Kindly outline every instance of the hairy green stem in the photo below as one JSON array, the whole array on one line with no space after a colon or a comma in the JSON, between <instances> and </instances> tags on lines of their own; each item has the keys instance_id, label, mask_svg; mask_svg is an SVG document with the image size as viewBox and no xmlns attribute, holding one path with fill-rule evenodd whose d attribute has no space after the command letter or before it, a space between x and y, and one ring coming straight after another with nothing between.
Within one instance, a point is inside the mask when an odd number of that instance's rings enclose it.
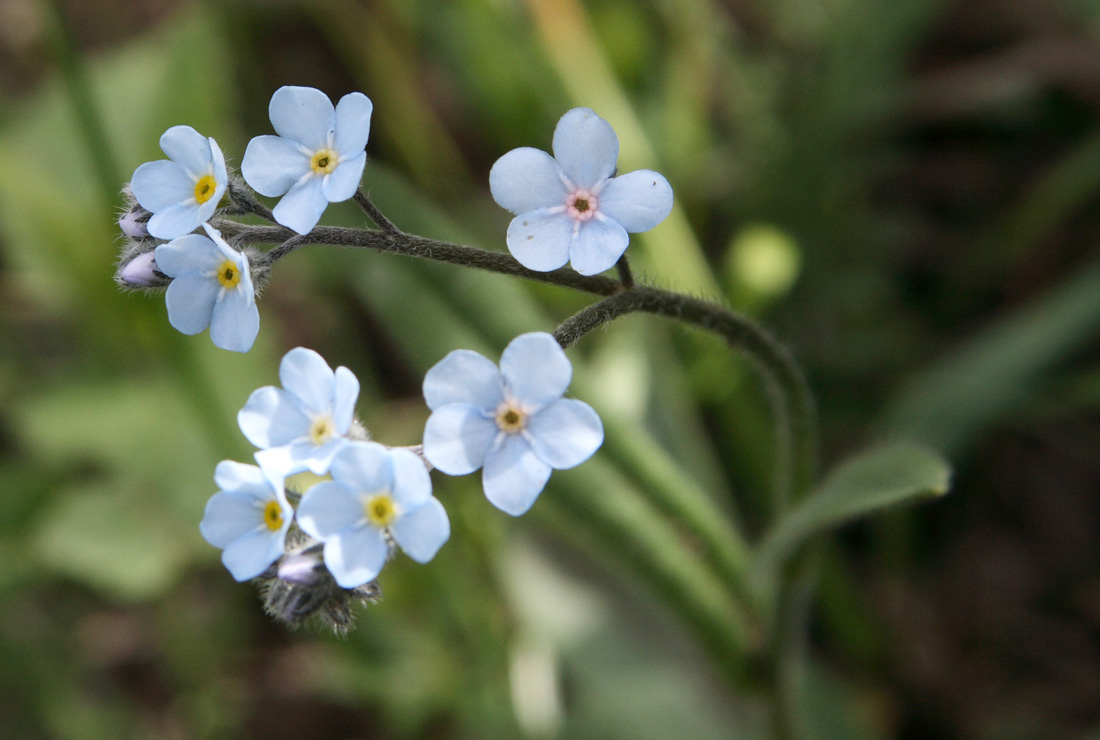
<instances>
[{"instance_id":1,"label":"hairy green stem","mask_svg":"<svg viewBox=\"0 0 1100 740\"><path fill-rule=\"evenodd\" d=\"M628 313L646 312L689 323L721 335L732 348L745 354L756 367L764 382L777 422L777 455L776 492L782 501L789 501L792 494L804 494L812 484L816 462L816 414L813 399L805 377L785 347L752 320L712 303L653 287L637 285L585 308L561 324L554 333L562 347L568 347L590 331Z\"/></svg>"}]
</instances>

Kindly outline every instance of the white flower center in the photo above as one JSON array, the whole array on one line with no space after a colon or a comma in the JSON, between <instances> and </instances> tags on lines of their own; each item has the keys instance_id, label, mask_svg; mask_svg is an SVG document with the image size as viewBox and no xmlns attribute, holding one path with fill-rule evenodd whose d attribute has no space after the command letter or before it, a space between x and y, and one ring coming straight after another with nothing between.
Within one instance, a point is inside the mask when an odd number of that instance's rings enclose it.
<instances>
[{"instance_id":1,"label":"white flower center","mask_svg":"<svg viewBox=\"0 0 1100 740\"><path fill-rule=\"evenodd\" d=\"M598 199L594 193L584 189L577 189L569 194L566 199L566 209L569 216L575 220L584 222L590 220L596 215L598 207Z\"/></svg>"},{"instance_id":2,"label":"white flower center","mask_svg":"<svg viewBox=\"0 0 1100 740\"><path fill-rule=\"evenodd\" d=\"M322 446L335 436L336 431L334 422L331 416L325 415L314 419L310 427L309 435L312 443L316 446Z\"/></svg>"},{"instance_id":3,"label":"white flower center","mask_svg":"<svg viewBox=\"0 0 1100 740\"><path fill-rule=\"evenodd\" d=\"M495 420L498 427L501 431L511 434L515 434L520 432L526 427L528 415L523 409L513 402L509 401L504 401L498 408L496 413Z\"/></svg>"}]
</instances>

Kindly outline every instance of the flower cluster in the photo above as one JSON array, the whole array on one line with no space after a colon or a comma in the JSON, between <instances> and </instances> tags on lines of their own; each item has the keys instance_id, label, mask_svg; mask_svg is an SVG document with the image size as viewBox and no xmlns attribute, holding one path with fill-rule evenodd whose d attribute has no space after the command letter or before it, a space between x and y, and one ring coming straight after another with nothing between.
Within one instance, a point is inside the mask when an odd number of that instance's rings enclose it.
<instances>
[{"instance_id":1,"label":"flower cluster","mask_svg":"<svg viewBox=\"0 0 1100 740\"><path fill-rule=\"evenodd\" d=\"M127 240L115 279L127 288L169 288L167 302L170 325L185 333L196 334L210 326L212 342L223 349L249 351L258 332L259 318L254 299L276 255L254 253L226 238L211 220L231 213L258 212L302 236L314 230L329 203L346 201L355 196L364 171L373 103L358 91L342 97L335 106L325 94L313 88L288 86L276 90L269 103L269 117L277 135L259 135L249 142L240 167L243 184L228 167L218 143L185 124L171 127L159 142L168 159L144 163L136 169L126 192L133 200L118 222ZM553 134L553 155L525 146L501 156L489 172L490 190L498 204L517 215L507 228L506 245L513 257L527 269L548 273L568 263L581 275L594 275L615 266L629 245L629 233L651 230L671 212L672 190L664 176L646 169L616 176L619 143L611 126L588 108L576 108L563 115ZM256 202L248 188L260 194L281 199L271 212ZM207 237L193 238L200 225Z\"/></svg>"},{"instance_id":2,"label":"flower cluster","mask_svg":"<svg viewBox=\"0 0 1100 740\"><path fill-rule=\"evenodd\" d=\"M591 457L603 442L602 420L586 402L563 397L572 379L572 366L555 336L536 331L516 337L503 351L499 366L472 350L454 350L427 372L422 386L429 414L420 446L395 449L372 440L354 415L360 384L348 368L331 368L317 352L300 347L287 352L279 367L280 386L265 386L253 392L237 416L241 432L257 448L253 464L223 460L213 476L219 490L209 499L200 529L236 580L259 580L268 612L292 624L318 614L340 630L351 622L351 604L378 600L378 574L399 549L419 563L429 562L451 536L448 514L432 493L431 469L457 476L480 471L485 496L492 505L515 517L531 509L554 470L574 467ZM129 204L118 223L126 239L115 278L124 288L165 289L169 324L188 335L208 329L215 346L243 353L253 347L260 325L256 296L275 262L310 237L329 203L355 199L389 239L405 236L357 190L364 171L373 105L363 93L348 93L336 103L314 88L282 87L272 95L268 112L276 135L259 135L248 143L238 175L228 166L218 143L187 126L173 126L159 141L167 159L139 165L124 193ZM582 275L593 275L618 265L626 288L628 271L621 261L631 233L651 229L671 212L672 190L663 176L645 169L617 177L618 140L610 125L587 108L566 112L553 134L553 156L532 148L515 149L497 160L489 175L492 197L515 214L504 241L515 260L530 270L548 272L569 264ZM279 225L257 230L228 217L248 213ZM284 242L266 253L252 246L274 233ZM304 472L323 478L300 493L295 482ZM254 194L281 200L270 210Z\"/></svg>"},{"instance_id":3,"label":"flower cluster","mask_svg":"<svg viewBox=\"0 0 1100 740\"><path fill-rule=\"evenodd\" d=\"M571 468L589 458L603 441L602 423L591 407L580 401L562 398L572 375L571 365L552 335L534 332L516 338L503 352L500 369L480 354L457 349L428 371L424 384L425 397L431 412L420 448L390 448L373 441L353 416L360 385L352 372L343 366L333 370L315 351L299 347L284 355L279 372L282 387L266 386L254 391L237 416L242 432L257 448L255 465L223 460L214 473L219 490L209 501L199 530L210 544L223 549L222 562L238 582L258 578L266 583L268 611L289 622L297 622L323 609L335 626L346 626L347 602L376 600L379 591L374 581L398 547L417 562L428 563L451 535L444 507L433 497L429 467L457 476L483 468L484 491L491 504L515 516L529 509L543 489L553 468ZM289 494L286 479L304 471L329 477L300 494Z\"/></svg>"}]
</instances>

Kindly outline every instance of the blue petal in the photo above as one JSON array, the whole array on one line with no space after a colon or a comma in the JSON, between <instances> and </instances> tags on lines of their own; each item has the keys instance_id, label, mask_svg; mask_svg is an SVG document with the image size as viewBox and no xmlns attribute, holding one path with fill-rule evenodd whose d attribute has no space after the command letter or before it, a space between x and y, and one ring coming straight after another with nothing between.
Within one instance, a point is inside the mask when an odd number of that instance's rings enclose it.
<instances>
[{"instance_id":1,"label":"blue petal","mask_svg":"<svg viewBox=\"0 0 1100 740\"><path fill-rule=\"evenodd\" d=\"M381 571L388 555L388 546L379 530L369 526L363 526L344 531L327 540L324 549L325 562L337 583L344 588L354 588L375 579Z\"/></svg>"},{"instance_id":2,"label":"blue petal","mask_svg":"<svg viewBox=\"0 0 1100 740\"><path fill-rule=\"evenodd\" d=\"M210 324L211 339L216 346L230 351L247 352L252 346L258 333L259 325L258 310L251 291L239 287L226 291L222 299L215 303Z\"/></svg>"},{"instance_id":3,"label":"blue petal","mask_svg":"<svg viewBox=\"0 0 1100 740\"><path fill-rule=\"evenodd\" d=\"M209 325L221 286L217 280L194 271L183 274L175 278L166 291L166 301L170 324L182 333L190 335L198 334Z\"/></svg>"},{"instance_id":4,"label":"blue petal","mask_svg":"<svg viewBox=\"0 0 1100 740\"><path fill-rule=\"evenodd\" d=\"M629 236L623 227L609 218L602 219L596 218L581 225L570 249L571 267L582 275L594 275L609 269L614 266L629 244Z\"/></svg>"},{"instance_id":5,"label":"blue petal","mask_svg":"<svg viewBox=\"0 0 1100 740\"><path fill-rule=\"evenodd\" d=\"M393 479L390 489L394 500L402 510L411 510L420 506L431 498L432 486L430 476L423 460L411 451L404 449L391 449L389 453Z\"/></svg>"},{"instance_id":6,"label":"blue petal","mask_svg":"<svg viewBox=\"0 0 1100 740\"><path fill-rule=\"evenodd\" d=\"M323 192L323 178L312 176L293 186L275 207L273 213L277 222L301 234L308 234L316 225L328 204Z\"/></svg>"},{"instance_id":7,"label":"blue petal","mask_svg":"<svg viewBox=\"0 0 1100 740\"><path fill-rule=\"evenodd\" d=\"M552 335L544 332L534 332L517 336L503 351L501 359L501 372L510 397L519 402L531 413L560 398L568 387L572 377L572 366L564 351Z\"/></svg>"},{"instance_id":8,"label":"blue petal","mask_svg":"<svg viewBox=\"0 0 1100 740\"><path fill-rule=\"evenodd\" d=\"M310 172L310 156L303 151L297 142L277 136L265 135L253 138L248 144L241 165L241 173L247 183L257 192L265 196L272 197L283 195L304 176Z\"/></svg>"},{"instance_id":9,"label":"blue petal","mask_svg":"<svg viewBox=\"0 0 1100 740\"><path fill-rule=\"evenodd\" d=\"M667 180L660 174L650 170L640 170L610 179L598 196L599 212L620 224L627 232L634 233L646 231L653 228L667 217L671 211L673 203L673 191Z\"/></svg>"},{"instance_id":10,"label":"blue petal","mask_svg":"<svg viewBox=\"0 0 1100 740\"><path fill-rule=\"evenodd\" d=\"M394 539L404 552L419 563L425 563L431 560L439 549L449 539L450 529L448 517L443 507L437 499L431 497L418 508L403 515L391 525L390 531Z\"/></svg>"},{"instance_id":11,"label":"blue petal","mask_svg":"<svg viewBox=\"0 0 1100 740\"><path fill-rule=\"evenodd\" d=\"M356 492L341 483L325 481L314 485L303 495L296 514L299 526L312 537L319 540L324 540L343 530L357 525L365 516L362 502Z\"/></svg>"},{"instance_id":12,"label":"blue petal","mask_svg":"<svg viewBox=\"0 0 1100 740\"><path fill-rule=\"evenodd\" d=\"M169 277L177 277L187 272L196 271L208 272L216 270L222 261L222 256L216 245L207 237L197 234L188 234L156 248L155 253L158 269Z\"/></svg>"},{"instance_id":13,"label":"blue petal","mask_svg":"<svg viewBox=\"0 0 1100 740\"><path fill-rule=\"evenodd\" d=\"M334 377L333 420L337 431L341 434L346 434L350 429L354 416L355 405L360 389L359 382L354 374L348 368L341 366L335 370Z\"/></svg>"},{"instance_id":14,"label":"blue petal","mask_svg":"<svg viewBox=\"0 0 1100 740\"><path fill-rule=\"evenodd\" d=\"M223 152L219 146L213 138L208 139L213 160L215 181L219 186L211 200L220 201L221 196L224 192L224 188L228 181L228 174Z\"/></svg>"},{"instance_id":15,"label":"blue petal","mask_svg":"<svg viewBox=\"0 0 1100 740\"><path fill-rule=\"evenodd\" d=\"M537 455L546 463L556 469L571 468L587 460L601 446L604 436L602 423L597 413L587 403L572 399L560 399L530 417L528 424L529 441Z\"/></svg>"},{"instance_id":16,"label":"blue petal","mask_svg":"<svg viewBox=\"0 0 1100 740\"><path fill-rule=\"evenodd\" d=\"M204 214L197 203L193 201L189 203L180 203L154 213L149 220L147 226L150 235L160 239L173 239L191 233L208 218L210 214ZM207 209L212 213L214 208Z\"/></svg>"},{"instance_id":17,"label":"blue petal","mask_svg":"<svg viewBox=\"0 0 1100 740\"><path fill-rule=\"evenodd\" d=\"M368 140L370 129L370 122L373 106L371 101L365 94L354 92L342 97L335 107L335 131L334 148L341 157L349 157L364 150Z\"/></svg>"},{"instance_id":18,"label":"blue petal","mask_svg":"<svg viewBox=\"0 0 1100 740\"><path fill-rule=\"evenodd\" d=\"M547 272L561 267L568 262L570 246L573 237L575 222L563 209L542 209L521 214L511 221L506 236L506 243L511 254L526 268L541 272Z\"/></svg>"},{"instance_id":19,"label":"blue petal","mask_svg":"<svg viewBox=\"0 0 1100 740\"><path fill-rule=\"evenodd\" d=\"M195 180L189 176L179 164L168 160L159 160L144 163L136 169L131 179L130 187L135 198L142 207L154 213L194 198Z\"/></svg>"},{"instance_id":20,"label":"blue petal","mask_svg":"<svg viewBox=\"0 0 1100 740\"><path fill-rule=\"evenodd\" d=\"M210 172L213 159L209 139L198 132L192 127L184 125L177 125L168 129L160 138L160 147L170 159L179 164L191 177L193 181Z\"/></svg>"},{"instance_id":21,"label":"blue petal","mask_svg":"<svg viewBox=\"0 0 1100 740\"><path fill-rule=\"evenodd\" d=\"M533 504L543 489L551 473L551 467L539 458L525 439L519 435L508 435L500 448L492 451L486 459L482 477L485 494L489 502L509 515L518 516L526 512Z\"/></svg>"},{"instance_id":22,"label":"blue petal","mask_svg":"<svg viewBox=\"0 0 1100 740\"><path fill-rule=\"evenodd\" d=\"M497 160L489 173L490 187L493 198L499 205L517 215L540 209L563 205L569 192L562 179L562 170L557 161L545 152L528 146L510 151Z\"/></svg>"},{"instance_id":23,"label":"blue petal","mask_svg":"<svg viewBox=\"0 0 1100 740\"><path fill-rule=\"evenodd\" d=\"M610 125L588 108L576 108L563 115L556 127L553 138L553 152L564 173L576 187L591 189L612 175L617 163L619 147L617 136Z\"/></svg>"},{"instance_id":24,"label":"blue petal","mask_svg":"<svg viewBox=\"0 0 1100 740\"><path fill-rule=\"evenodd\" d=\"M390 491L393 483L393 471L387 449L378 443L355 441L346 444L333 459L330 470L333 480L340 482L359 492Z\"/></svg>"},{"instance_id":25,"label":"blue petal","mask_svg":"<svg viewBox=\"0 0 1100 740\"><path fill-rule=\"evenodd\" d=\"M309 432L310 420L303 412L297 399L281 389L270 386L265 386L253 392L244 406L238 414L238 422L244 436L255 446L263 449L285 445Z\"/></svg>"},{"instance_id":26,"label":"blue petal","mask_svg":"<svg viewBox=\"0 0 1100 740\"><path fill-rule=\"evenodd\" d=\"M214 476L215 483L222 491L236 491L247 494L258 500L266 500L272 497L273 493L272 485L261 469L254 465L228 460L223 460L217 465Z\"/></svg>"},{"instance_id":27,"label":"blue petal","mask_svg":"<svg viewBox=\"0 0 1100 740\"><path fill-rule=\"evenodd\" d=\"M212 545L223 549L239 538L263 525L263 509L257 498L245 492L233 491L220 491L210 498L206 504L204 516L200 524L200 533Z\"/></svg>"},{"instance_id":28,"label":"blue petal","mask_svg":"<svg viewBox=\"0 0 1100 740\"><path fill-rule=\"evenodd\" d=\"M335 388L334 373L321 355L310 349L298 347L287 352L280 364L279 375L281 384L285 390L293 395L301 402L303 411L315 415L332 413Z\"/></svg>"},{"instance_id":29,"label":"blue petal","mask_svg":"<svg viewBox=\"0 0 1100 740\"><path fill-rule=\"evenodd\" d=\"M449 475L464 475L476 470L484 464L487 455L500 431L493 418L487 418L484 411L478 407L466 404L454 403L437 408L428 419L425 428L423 442L424 455L434 467Z\"/></svg>"},{"instance_id":30,"label":"blue petal","mask_svg":"<svg viewBox=\"0 0 1100 740\"><path fill-rule=\"evenodd\" d=\"M292 463L309 470L318 475L324 475L328 474L334 458L350 441L343 437L335 437L320 446L314 444L308 436L293 441L289 446L289 458Z\"/></svg>"},{"instance_id":31,"label":"blue petal","mask_svg":"<svg viewBox=\"0 0 1100 740\"><path fill-rule=\"evenodd\" d=\"M309 469L299 461L292 458L289 444L260 450L254 453L254 457L259 465L266 470L281 476L288 476Z\"/></svg>"},{"instance_id":32,"label":"blue petal","mask_svg":"<svg viewBox=\"0 0 1100 740\"><path fill-rule=\"evenodd\" d=\"M293 140L313 151L328 145L328 136L335 123L335 113L332 103L324 93L314 88L291 86L284 86L274 93L269 105L269 116L274 128L279 135Z\"/></svg>"},{"instance_id":33,"label":"blue petal","mask_svg":"<svg viewBox=\"0 0 1100 740\"><path fill-rule=\"evenodd\" d=\"M222 555L222 561L236 581L242 582L257 577L284 553L285 529L274 532L262 527L243 536L226 547Z\"/></svg>"},{"instance_id":34,"label":"blue petal","mask_svg":"<svg viewBox=\"0 0 1100 740\"><path fill-rule=\"evenodd\" d=\"M334 171L322 178L322 191L326 199L330 202L341 202L350 199L359 187L366 161L366 153L361 151L359 155L340 162Z\"/></svg>"},{"instance_id":35,"label":"blue petal","mask_svg":"<svg viewBox=\"0 0 1100 740\"><path fill-rule=\"evenodd\" d=\"M468 403L493 412L503 400L501 375L495 364L480 354L469 350L453 350L426 373L423 385L423 391L428 407L433 410L450 403Z\"/></svg>"}]
</instances>

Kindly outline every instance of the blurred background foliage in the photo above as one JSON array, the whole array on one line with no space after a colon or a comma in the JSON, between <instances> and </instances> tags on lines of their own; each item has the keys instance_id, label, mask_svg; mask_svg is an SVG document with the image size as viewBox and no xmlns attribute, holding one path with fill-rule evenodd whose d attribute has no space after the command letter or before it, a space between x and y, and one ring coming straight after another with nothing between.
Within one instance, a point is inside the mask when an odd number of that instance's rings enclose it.
<instances>
[{"instance_id":1,"label":"blurred background foliage","mask_svg":"<svg viewBox=\"0 0 1100 740\"><path fill-rule=\"evenodd\" d=\"M560 290L389 255L311 248L280 264L261 303L262 335L246 356L170 330L162 298L118 293L113 284L119 187L139 163L161 157L156 140L167 127L184 122L215 138L237 164L251 135L270 132L266 101L280 84L315 85L334 98L359 89L376 104L365 185L384 212L409 232L502 250L508 216L488 197L487 169L513 146L548 148L556 119L577 104L592 107L620 133L622 170L650 167L667 175L678 197L673 216L631 246L636 273L663 286L726 302L768 324L804 364L820 403L824 467L871 442L916 438L946 452L956 469L951 497L847 527L820 546L800 710L811 738L1087 738L1100 736L1100 118L1100 5L1090 0L452 0L221 0L0 0L0 738L759 738L757 698L732 687L656 591L635 578L631 552L608 553L586 519L585 496L636 507L634 453L664 478L702 491L755 541L770 518L771 426L757 381L720 343L649 317L629 317L573 348L574 394L595 404L609 425L608 450L582 468L557 474L530 516L512 521L489 507L474 478L435 479L455 532L430 566L395 560L380 577L385 597L344 641L311 629L290 633L263 616L251 588L234 583L196 529L219 459L249 459L234 416L253 388L276 382L278 358L292 346L309 345L362 380L358 414L379 441L415 444L428 413L418 392L423 372L454 347L496 356L515 334L550 329L589 299ZM347 203L328 210L326 222L360 226L362 215Z\"/></svg>"}]
</instances>

